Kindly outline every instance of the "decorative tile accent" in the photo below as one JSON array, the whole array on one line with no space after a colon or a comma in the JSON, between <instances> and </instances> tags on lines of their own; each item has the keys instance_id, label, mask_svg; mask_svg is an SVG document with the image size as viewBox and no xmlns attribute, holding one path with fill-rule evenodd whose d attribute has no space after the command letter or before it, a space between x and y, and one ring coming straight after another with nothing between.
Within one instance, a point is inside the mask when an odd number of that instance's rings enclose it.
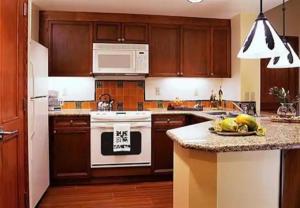
<instances>
[{"instance_id":1,"label":"decorative tile accent","mask_svg":"<svg viewBox=\"0 0 300 208\"><path fill-rule=\"evenodd\" d=\"M122 102L118 102L117 105L117 110L119 111L123 111L124 110L123 103Z\"/></svg>"},{"instance_id":2,"label":"decorative tile accent","mask_svg":"<svg viewBox=\"0 0 300 208\"><path fill-rule=\"evenodd\" d=\"M97 105L99 98L102 94L107 93L111 95L113 100L115 101L113 106L113 110L120 110L118 111L127 110L141 110L153 108L166 108L171 101L145 101L145 81L108 81L104 81L96 80L96 100L88 102L65 102L63 109L90 109L97 110ZM205 107L211 107L210 101L203 101L200 100L196 101L183 101L183 105L186 107L192 107L199 103ZM223 101L222 106L229 109L233 109L232 101Z\"/></svg>"},{"instance_id":3,"label":"decorative tile accent","mask_svg":"<svg viewBox=\"0 0 300 208\"><path fill-rule=\"evenodd\" d=\"M117 87L119 88L123 88L123 81L117 81Z\"/></svg>"},{"instance_id":4,"label":"decorative tile accent","mask_svg":"<svg viewBox=\"0 0 300 208\"><path fill-rule=\"evenodd\" d=\"M76 109L81 109L81 106L82 102L78 101L75 102Z\"/></svg>"},{"instance_id":5,"label":"decorative tile accent","mask_svg":"<svg viewBox=\"0 0 300 208\"><path fill-rule=\"evenodd\" d=\"M97 88L101 88L102 86L102 82L100 80L96 80L96 85L95 83L96 87Z\"/></svg>"},{"instance_id":6,"label":"decorative tile accent","mask_svg":"<svg viewBox=\"0 0 300 208\"><path fill-rule=\"evenodd\" d=\"M143 102L138 102L138 107L137 105L138 111L143 111L144 110L144 106Z\"/></svg>"}]
</instances>

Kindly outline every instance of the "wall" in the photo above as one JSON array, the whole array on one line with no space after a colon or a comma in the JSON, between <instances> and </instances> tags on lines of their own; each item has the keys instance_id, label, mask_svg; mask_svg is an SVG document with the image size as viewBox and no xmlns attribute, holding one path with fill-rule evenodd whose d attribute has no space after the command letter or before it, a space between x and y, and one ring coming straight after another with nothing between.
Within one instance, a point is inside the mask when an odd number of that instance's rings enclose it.
<instances>
[{"instance_id":1,"label":"wall","mask_svg":"<svg viewBox=\"0 0 300 208\"><path fill-rule=\"evenodd\" d=\"M236 16L231 19L231 26L232 42L231 40L232 48L232 79L223 79L223 83L224 91L228 93L227 99L231 100L246 101L256 101L257 112L260 112L260 60L254 60L238 59L237 56L238 53L243 44L246 37L249 32L251 27L255 20L257 15L253 14L248 14L244 13Z\"/></svg>"},{"instance_id":2,"label":"wall","mask_svg":"<svg viewBox=\"0 0 300 208\"><path fill-rule=\"evenodd\" d=\"M145 81L145 96L146 100L173 100L177 97L183 100L209 100L212 89L216 94L222 84L222 79L198 78L147 78ZM228 93L227 91L224 91L224 99L227 99Z\"/></svg>"}]
</instances>

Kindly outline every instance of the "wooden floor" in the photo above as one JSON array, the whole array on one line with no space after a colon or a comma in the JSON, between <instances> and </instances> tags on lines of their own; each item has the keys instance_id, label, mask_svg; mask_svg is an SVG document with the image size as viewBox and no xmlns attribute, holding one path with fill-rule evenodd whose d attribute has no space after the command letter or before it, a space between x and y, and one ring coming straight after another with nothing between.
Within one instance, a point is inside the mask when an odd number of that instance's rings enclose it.
<instances>
[{"instance_id":1,"label":"wooden floor","mask_svg":"<svg viewBox=\"0 0 300 208\"><path fill-rule=\"evenodd\" d=\"M173 186L172 182L147 182L143 183L127 184L105 185L77 186L55 187L50 187L40 204L40 208L89 208L172 208L173 198L172 189L173 191Z\"/></svg>"}]
</instances>

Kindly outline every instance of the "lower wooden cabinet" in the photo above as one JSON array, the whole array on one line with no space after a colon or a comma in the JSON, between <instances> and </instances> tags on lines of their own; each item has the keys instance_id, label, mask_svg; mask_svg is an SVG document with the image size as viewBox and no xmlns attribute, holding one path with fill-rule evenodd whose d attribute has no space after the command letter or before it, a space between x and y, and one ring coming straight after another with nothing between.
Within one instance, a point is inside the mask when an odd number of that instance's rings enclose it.
<instances>
[{"instance_id":1,"label":"lower wooden cabinet","mask_svg":"<svg viewBox=\"0 0 300 208\"><path fill-rule=\"evenodd\" d=\"M84 179L89 178L90 170L90 137L89 118L88 116L74 117L64 117L58 116L56 117L52 117L50 121L51 126L50 131L50 166L51 178L52 182L62 179Z\"/></svg>"},{"instance_id":2,"label":"lower wooden cabinet","mask_svg":"<svg viewBox=\"0 0 300 208\"><path fill-rule=\"evenodd\" d=\"M172 174L173 170L173 142L166 134L167 130L180 127L186 125L186 115L154 115L152 118L152 169L154 174Z\"/></svg>"},{"instance_id":3,"label":"lower wooden cabinet","mask_svg":"<svg viewBox=\"0 0 300 208\"><path fill-rule=\"evenodd\" d=\"M282 161L281 168L282 174L281 195L281 203L280 207L283 208L299 208L300 206L300 149L297 149L293 150L282 150Z\"/></svg>"}]
</instances>

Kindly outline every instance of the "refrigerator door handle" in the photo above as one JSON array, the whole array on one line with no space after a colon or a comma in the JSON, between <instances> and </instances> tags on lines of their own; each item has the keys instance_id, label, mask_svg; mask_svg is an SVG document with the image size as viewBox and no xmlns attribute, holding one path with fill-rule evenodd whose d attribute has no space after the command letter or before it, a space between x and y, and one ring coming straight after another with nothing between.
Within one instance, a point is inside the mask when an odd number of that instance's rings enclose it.
<instances>
[{"instance_id":1,"label":"refrigerator door handle","mask_svg":"<svg viewBox=\"0 0 300 208\"><path fill-rule=\"evenodd\" d=\"M47 98L49 96L33 96L35 97L30 97L30 99L34 99Z\"/></svg>"}]
</instances>

